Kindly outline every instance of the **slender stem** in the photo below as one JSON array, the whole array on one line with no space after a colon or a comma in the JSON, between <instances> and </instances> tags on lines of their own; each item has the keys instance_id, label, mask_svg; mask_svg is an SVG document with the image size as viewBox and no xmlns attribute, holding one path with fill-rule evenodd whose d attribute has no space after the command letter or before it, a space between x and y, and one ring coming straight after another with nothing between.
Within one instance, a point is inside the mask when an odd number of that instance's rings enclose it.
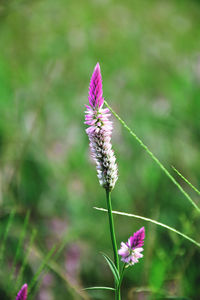
<instances>
[{"instance_id":1,"label":"slender stem","mask_svg":"<svg viewBox=\"0 0 200 300\"><path fill-rule=\"evenodd\" d=\"M118 289L120 289L123 278L126 264L124 263L120 276L120 281L119 282Z\"/></svg>"},{"instance_id":2,"label":"slender stem","mask_svg":"<svg viewBox=\"0 0 200 300\"><path fill-rule=\"evenodd\" d=\"M124 263L120 276L120 279L118 284L116 288L116 298L117 300L121 300L121 292L120 288L121 290L121 285L123 278L125 268L126 264Z\"/></svg>"},{"instance_id":3,"label":"slender stem","mask_svg":"<svg viewBox=\"0 0 200 300\"><path fill-rule=\"evenodd\" d=\"M114 224L112 212L111 198L111 194L109 190L107 188L106 190L107 206L108 210L109 224L110 228L110 232L112 244L113 249L114 259L115 265L118 271L119 271L119 262L117 250L117 246L115 234Z\"/></svg>"},{"instance_id":4,"label":"slender stem","mask_svg":"<svg viewBox=\"0 0 200 300\"><path fill-rule=\"evenodd\" d=\"M106 188L106 193L107 205L109 221L110 230L110 234L112 243L114 258L114 262L117 269L119 272L119 260L117 250L117 246L115 234L114 224L112 212L111 196L111 192L107 189ZM121 299L120 294L120 287L119 289L117 285L116 287L115 298L116 300L120 300Z\"/></svg>"}]
</instances>

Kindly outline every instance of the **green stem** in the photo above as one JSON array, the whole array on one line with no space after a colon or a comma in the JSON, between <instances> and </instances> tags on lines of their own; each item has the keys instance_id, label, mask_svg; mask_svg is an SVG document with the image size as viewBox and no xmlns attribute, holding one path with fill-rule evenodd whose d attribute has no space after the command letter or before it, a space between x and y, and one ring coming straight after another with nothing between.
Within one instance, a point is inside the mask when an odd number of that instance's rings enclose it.
<instances>
[{"instance_id":1,"label":"green stem","mask_svg":"<svg viewBox=\"0 0 200 300\"><path fill-rule=\"evenodd\" d=\"M107 206L108 210L109 224L110 228L110 232L112 244L114 256L114 259L115 265L118 271L119 271L119 262L117 250L117 246L115 234L114 224L112 212L111 198L111 194L109 190L107 188L106 190Z\"/></svg>"},{"instance_id":2,"label":"green stem","mask_svg":"<svg viewBox=\"0 0 200 300\"><path fill-rule=\"evenodd\" d=\"M126 264L124 263L120 276L120 280L118 286L118 290L120 290L121 285L123 278Z\"/></svg>"},{"instance_id":3,"label":"green stem","mask_svg":"<svg viewBox=\"0 0 200 300\"><path fill-rule=\"evenodd\" d=\"M121 293L120 288L121 290L121 285L123 278L125 268L126 264L124 263L120 276L120 279L117 287L116 288L116 298L117 300L121 300Z\"/></svg>"},{"instance_id":4,"label":"green stem","mask_svg":"<svg viewBox=\"0 0 200 300\"><path fill-rule=\"evenodd\" d=\"M117 269L119 272L119 260L117 250L117 246L115 234L114 224L112 212L111 197L111 192L107 189L106 188L106 193L107 205L109 221L110 231L111 238L113 250L114 258L114 262ZM120 300L120 288L118 291L118 287L116 287L116 300Z\"/></svg>"}]
</instances>

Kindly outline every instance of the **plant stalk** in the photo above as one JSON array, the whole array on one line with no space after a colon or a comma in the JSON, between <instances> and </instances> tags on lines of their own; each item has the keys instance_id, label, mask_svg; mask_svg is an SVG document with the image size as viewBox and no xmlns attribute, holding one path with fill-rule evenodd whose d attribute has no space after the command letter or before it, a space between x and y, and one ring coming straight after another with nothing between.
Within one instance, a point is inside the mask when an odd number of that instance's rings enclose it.
<instances>
[{"instance_id":1,"label":"plant stalk","mask_svg":"<svg viewBox=\"0 0 200 300\"><path fill-rule=\"evenodd\" d=\"M117 249L116 237L115 236L114 222L112 212L111 196L111 192L107 189L106 190L106 194L107 204L108 214L110 230L110 234L112 243L114 258L114 262L117 269L119 272L119 261ZM119 289L116 285L115 299L118 300L122 299L121 298L120 295L120 286Z\"/></svg>"},{"instance_id":2,"label":"plant stalk","mask_svg":"<svg viewBox=\"0 0 200 300\"><path fill-rule=\"evenodd\" d=\"M126 265L125 263L124 263L120 276L120 282L119 280L118 290L120 294L120 289L123 278Z\"/></svg>"}]
</instances>

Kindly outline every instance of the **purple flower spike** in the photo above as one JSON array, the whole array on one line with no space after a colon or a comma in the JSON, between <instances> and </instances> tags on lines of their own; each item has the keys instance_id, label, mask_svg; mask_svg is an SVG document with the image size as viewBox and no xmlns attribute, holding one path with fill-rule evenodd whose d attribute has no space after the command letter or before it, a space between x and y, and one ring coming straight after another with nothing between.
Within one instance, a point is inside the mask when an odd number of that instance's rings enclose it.
<instances>
[{"instance_id":1,"label":"purple flower spike","mask_svg":"<svg viewBox=\"0 0 200 300\"><path fill-rule=\"evenodd\" d=\"M85 123L89 126L86 130L90 141L91 154L96 163L97 175L99 179L100 185L109 190L113 189L118 178L117 164L115 163L116 159L114 153L112 149L111 141L112 127L112 122L108 120L110 116L108 108L103 108L104 100L103 95L102 84L102 80L99 63L96 64L90 83L89 90L89 105L85 105L87 109L85 113Z\"/></svg>"},{"instance_id":2,"label":"purple flower spike","mask_svg":"<svg viewBox=\"0 0 200 300\"><path fill-rule=\"evenodd\" d=\"M145 232L145 228L143 227L140 229L129 238L127 243L122 242L121 244L121 248L118 250L118 254L122 257L121 260L128 265L126 265L127 267L133 265L138 262L138 259L143 257L143 253L142 255L141 253L143 250L142 246L144 245Z\"/></svg>"},{"instance_id":3,"label":"purple flower spike","mask_svg":"<svg viewBox=\"0 0 200 300\"><path fill-rule=\"evenodd\" d=\"M24 284L18 294L16 298L16 300L26 300L27 298L28 289L28 285L26 284Z\"/></svg>"}]
</instances>

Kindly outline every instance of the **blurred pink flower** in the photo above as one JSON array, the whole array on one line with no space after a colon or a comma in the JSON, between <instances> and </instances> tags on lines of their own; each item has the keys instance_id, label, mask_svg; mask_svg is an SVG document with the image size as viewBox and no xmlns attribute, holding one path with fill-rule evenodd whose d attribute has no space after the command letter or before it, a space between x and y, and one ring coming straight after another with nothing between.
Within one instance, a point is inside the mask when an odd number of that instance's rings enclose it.
<instances>
[{"instance_id":1,"label":"blurred pink flower","mask_svg":"<svg viewBox=\"0 0 200 300\"><path fill-rule=\"evenodd\" d=\"M27 298L28 289L28 285L26 284L24 284L18 294L16 298L16 300L26 300Z\"/></svg>"},{"instance_id":2,"label":"blurred pink flower","mask_svg":"<svg viewBox=\"0 0 200 300\"><path fill-rule=\"evenodd\" d=\"M75 244L71 244L68 248L66 255L66 260L65 265L68 278L73 284L79 284L80 270L81 249L80 249L79 245Z\"/></svg>"}]
</instances>

